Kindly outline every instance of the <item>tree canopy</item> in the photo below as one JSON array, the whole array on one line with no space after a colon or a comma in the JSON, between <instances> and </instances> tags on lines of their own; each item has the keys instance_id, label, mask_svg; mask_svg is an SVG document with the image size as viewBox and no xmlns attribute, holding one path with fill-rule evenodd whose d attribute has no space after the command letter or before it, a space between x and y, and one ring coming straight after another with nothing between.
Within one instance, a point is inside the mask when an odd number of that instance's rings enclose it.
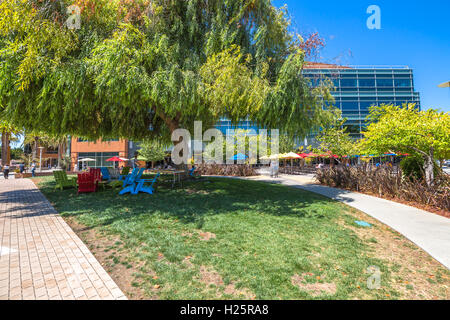
<instances>
[{"instance_id":1,"label":"tree canopy","mask_svg":"<svg viewBox=\"0 0 450 320\"><path fill-rule=\"evenodd\" d=\"M425 161L425 170L427 182L432 184L433 176L433 168L435 159L445 159L450 158L450 114L432 109L419 111L414 104L406 104L402 106L384 105L377 107L371 107L369 117L369 124L364 134L365 137L361 144L364 150L369 153L376 153L381 154L386 152L407 153L422 157Z\"/></svg>"},{"instance_id":2,"label":"tree canopy","mask_svg":"<svg viewBox=\"0 0 450 320\"><path fill-rule=\"evenodd\" d=\"M139 157L145 159L145 161L150 162L154 162L158 161L163 160L167 154L168 147L158 141L154 140L147 140L140 143L140 148L138 152L139 153Z\"/></svg>"},{"instance_id":3,"label":"tree canopy","mask_svg":"<svg viewBox=\"0 0 450 320\"><path fill-rule=\"evenodd\" d=\"M315 139L319 142L318 153L324 153L329 152L340 157L353 155L358 153L357 149L358 149L357 145L354 140L350 136L350 134L344 124L347 120L346 118L342 118L342 112L338 109L333 120L329 125L325 125L318 134Z\"/></svg>"},{"instance_id":4,"label":"tree canopy","mask_svg":"<svg viewBox=\"0 0 450 320\"><path fill-rule=\"evenodd\" d=\"M120 137L140 140L146 138L158 137L169 139L172 131L178 128L192 129L194 120L202 120L204 129L212 126L223 116L236 122L247 117L263 127L275 128L301 136L328 120L329 114L322 109L323 101L331 98L327 87L311 88L301 74L306 52L312 51L307 46L318 41L303 42L300 37L289 32L290 22L285 8L278 9L268 0L79 0L74 2L81 10L81 28L71 30L66 26L68 6L73 4L73 0L16 0L0 2L0 117L27 131L41 131L55 137L68 134L90 138Z\"/></svg>"}]
</instances>

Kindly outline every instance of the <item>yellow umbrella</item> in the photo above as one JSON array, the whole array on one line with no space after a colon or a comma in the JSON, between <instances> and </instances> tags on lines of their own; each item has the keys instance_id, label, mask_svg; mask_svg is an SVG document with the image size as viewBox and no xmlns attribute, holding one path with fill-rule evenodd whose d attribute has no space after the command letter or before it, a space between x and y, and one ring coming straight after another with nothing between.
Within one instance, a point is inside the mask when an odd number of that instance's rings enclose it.
<instances>
[{"instance_id":1,"label":"yellow umbrella","mask_svg":"<svg viewBox=\"0 0 450 320\"><path fill-rule=\"evenodd\" d=\"M445 82L439 85L438 87L443 88L448 88L446 87L450 88L450 81L446 82Z\"/></svg>"},{"instance_id":2,"label":"yellow umbrella","mask_svg":"<svg viewBox=\"0 0 450 320\"><path fill-rule=\"evenodd\" d=\"M279 154L276 154L269 156L270 157L268 158L272 160L279 159L281 155Z\"/></svg>"},{"instance_id":3,"label":"yellow umbrella","mask_svg":"<svg viewBox=\"0 0 450 320\"><path fill-rule=\"evenodd\" d=\"M292 173L293 164L293 160L296 159L302 158L302 157L295 153L291 152L283 154L280 158L284 160L285 160L285 168L286 166L286 160L291 160L291 171Z\"/></svg>"},{"instance_id":4,"label":"yellow umbrella","mask_svg":"<svg viewBox=\"0 0 450 320\"><path fill-rule=\"evenodd\" d=\"M283 155L283 159L297 159L302 158L302 157L295 153L291 152L288 153Z\"/></svg>"}]
</instances>

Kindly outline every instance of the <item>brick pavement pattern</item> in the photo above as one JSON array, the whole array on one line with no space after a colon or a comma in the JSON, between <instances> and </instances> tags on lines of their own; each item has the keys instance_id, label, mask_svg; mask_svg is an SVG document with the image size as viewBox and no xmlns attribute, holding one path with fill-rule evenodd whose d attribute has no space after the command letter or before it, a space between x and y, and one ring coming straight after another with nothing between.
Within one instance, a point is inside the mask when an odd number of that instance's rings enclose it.
<instances>
[{"instance_id":1,"label":"brick pavement pattern","mask_svg":"<svg viewBox=\"0 0 450 320\"><path fill-rule=\"evenodd\" d=\"M0 180L0 300L40 300L67 299L71 300L102 299L126 299L126 297L85 245L55 210L49 202L30 179Z\"/></svg>"}]
</instances>

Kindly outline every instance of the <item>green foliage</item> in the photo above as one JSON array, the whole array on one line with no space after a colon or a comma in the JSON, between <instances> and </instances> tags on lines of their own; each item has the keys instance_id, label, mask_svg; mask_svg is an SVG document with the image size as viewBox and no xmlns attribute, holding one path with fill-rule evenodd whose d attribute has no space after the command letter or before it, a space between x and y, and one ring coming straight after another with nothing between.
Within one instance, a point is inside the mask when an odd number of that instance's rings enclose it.
<instances>
[{"instance_id":1,"label":"green foliage","mask_svg":"<svg viewBox=\"0 0 450 320\"><path fill-rule=\"evenodd\" d=\"M23 149L19 148L12 148L10 152L10 155L11 159L19 160L22 159L22 158L24 154Z\"/></svg>"},{"instance_id":2,"label":"green foliage","mask_svg":"<svg viewBox=\"0 0 450 320\"><path fill-rule=\"evenodd\" d=\"M215 152L221 148L222 148L223 162L226 162L227 158L227 147L230 147L230 152L233 156L238 153L242 153L248 156L252 155L261 157L272 154L271 147L273 138L271 137L269 131L267 137L265 137L266 145L266 152L263 152L263 144L264 138L262 133L256 133L250 130L240 129L236 129L228 137L224 136L222 141L214 140L206 145L203 156L206 161L215 159ZM295 151L297 144L295 138L286 134L279 134L279 149L278 153L286 153ZM230 141L230 145L228 145L228 141Z\"/></svg>"},{"instance_id":3,"label":"green foliage","mask_svg":"<svg viewBox=\"0 0 450 320\"><path fill-rule=\"evenodd\" d=\"M281 134L279 137L279 152L280 154L285 153L294 152L296 149L298 143L297 143L295 138L290 135L286 134ZM270 140L268 143L268 147L270 150Z\"/></svg>"},{"instance_id":4,"label":"green foliage","mask_svg":"<svg viewBox=\"0 0 450 320\"><path fill-rule=\"evenodd\" d=\"M75 3L81 7L81 30L69 30L64 24L68 17L66 10L74 2L67 0L18 0L0 1L0 119L8 119L17 127L32 131L42 131L52 136L73 135L92 139L118 137L137 139L154 138L169 140L171 131L180 127L191 129L195 120L202 120L205 128L213 125L222 117L228 117L235 122L247 117L262 126L302 135L329 119L329 113L322 110L323 101L331 98L327 86L311 89L301 72L304 62L302 39L289 32L289 21L285 8L278 9L272 5L270 0L249 1L233 0L152 0L79 0Z\"/></svg>"},{"instance_id":5,"label":"green foliage","mask_svg":"<svg viewBox=\"0 0 450 320\"><path fill-rule=\"evenodd\" d=\"M412 177L416 179L422 179L424 175L423 169L424 163L424 159L420 156L411 156L405 158L400 162L400 166L403 172L406 177Z\"/></svg>"},{"instance_id":6,"label":"green foliage","mask_svg":"<svg viewBox=\"0 0 450 320\"><path fill-rule=\"evenodd\" d=\"M434 183L435 158L440 160L450 158L450 114L432 109L419 111L414 104L406 104L402 106L384 105L377 107L371 107L369 117L370 124L364 133L365 139L361 142L362 149L369 153L374 153L381 154L386 152L405 153L409 153L416 157L422 157L424 160L424 167L425 179L429 187Z\"/></svg>"},{"instance_id":7,"label":"green foliage","mask_svg":"<svg viewBox=\"0 0 450 320\"><path fill-rule=\"evenodd\" d=\"M341 111L336 109L333 114L334 114L334 118L330 125L323 127L319 134L316 137L316 139L319 143L318 153L326 153L330 152L335 155L342 156L357 154L357 146L354 140L350 138L350 134L346 130L348 129L344 125L347 119L343 118Z\"/></svg>"},{"instance_id":8,"label":"green foliage","mask_svg":"<svg viewBox=\"0 0 450 320\"><path fill-rule=\"evenodd\" d=\"M166 155L167 146L158 141L152 140L146 140L140 144L141 149L138 152L140 157L141 157L147 161L151 162L155 161L159 161L164 159Z\"/></svg>"},{"instance_id":9,"label":"green foliage","mask_svg":"<svg viewBox=\"0 0 450 320\"><path fill-rule=\"evenodd\" d=\"M419 111L414 104L400 106L388 105L383 105L379 107L371 107L369 117L369 125L364 133L365 138L362 145L366 152L380 154L387 152L406 153L423 156L431 156L437 159L445 159L450 157L450 114L432 109Z\"/></svg>"}]
</instances>

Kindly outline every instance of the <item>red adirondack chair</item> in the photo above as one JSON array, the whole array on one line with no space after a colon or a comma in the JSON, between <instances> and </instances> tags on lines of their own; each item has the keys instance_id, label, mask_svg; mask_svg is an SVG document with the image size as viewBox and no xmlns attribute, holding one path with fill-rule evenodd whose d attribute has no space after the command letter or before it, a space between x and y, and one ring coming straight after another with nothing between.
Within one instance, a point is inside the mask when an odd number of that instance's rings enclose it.
<instances>
[{"instance_id":1,"label":"red adirondack chair","mask_svg":"<svg viewBox=\"0 0 450 320\"><path fill-rule=\"evenodd\" d=\"M97 183L102 181L101 169L99 168L90 168L89 173L94 175L94 179L96 182Z\"/></svg>"},{"instance_id":2,"label":"red adirondack chair","mask_svg":"<svg viewBox=\"0 0 450 320\"><path fill-rule=\"evenodd\" d=\"M78 193L87 192L95 192L97 188L97 182L95 179L95 175L89 172L90 173L82 173L78 174L78 182L77 180L78 186Z\"/></svg>"}]
</instances>

